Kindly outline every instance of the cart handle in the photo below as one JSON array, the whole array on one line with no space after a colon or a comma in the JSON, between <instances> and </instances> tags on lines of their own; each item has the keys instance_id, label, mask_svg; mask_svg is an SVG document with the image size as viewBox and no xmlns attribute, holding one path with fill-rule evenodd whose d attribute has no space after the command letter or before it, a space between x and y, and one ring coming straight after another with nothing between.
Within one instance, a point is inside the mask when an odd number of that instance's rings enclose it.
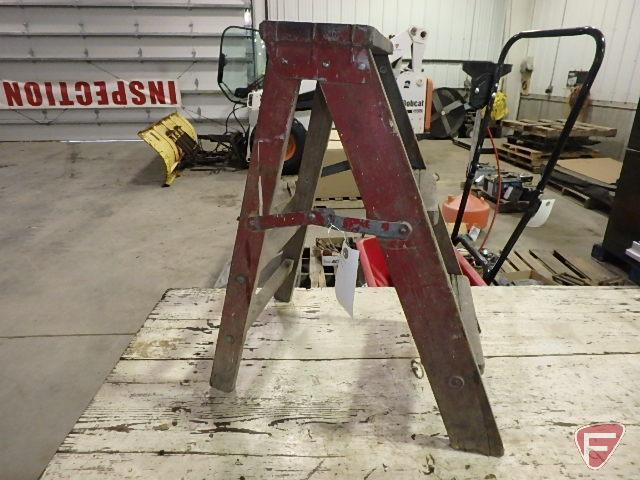
<instances>
[{"instance_id":1,"label":"cart handle","mask_svg":"<svg viewBox=\"0 0 640 480\"><path fill-rule=\"evenodd\" d=\"M574 105L571 110L561 133L524 213L516 227L506 243L493 267L485 273L484 278L488 285L492 283L505 260L515 245L530 219L535 215L541 205L540 196L549 180L552 172L566 143L589 93L603 61L605 52L605 39L601 31L593 27L585 26L581 27L523 31L511 37L503 47L493 73L489 100L480 127L474 149L472 159L467 170L466 180L452 235L452 240L456 245L459 241L459 230L479 161L481 148L484 142L496 94L499 87L499 75L511 47L518 41L522 39L585 36L592 36L596 47L593 61Z\"/></svg>"}]
</instances>

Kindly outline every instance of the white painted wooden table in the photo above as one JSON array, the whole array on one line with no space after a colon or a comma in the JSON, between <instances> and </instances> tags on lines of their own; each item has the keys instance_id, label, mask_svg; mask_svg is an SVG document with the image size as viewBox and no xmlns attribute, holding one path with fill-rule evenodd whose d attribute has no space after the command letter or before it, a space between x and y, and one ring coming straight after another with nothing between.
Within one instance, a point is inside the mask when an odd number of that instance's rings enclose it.
<instances>
[{"instance_id":1,"label":"white painted wooden table","mask_svg":"<svg viewBox=\"0 0 640 480\"><path fill-rule=\"evenodd\" d=\"M427 380L412 370L411 362L417 355L394 289L359 289L356 295L356 318L352 321L337 306L332 289L298 290L291 304L271 305L250 329L236 393L224 394L210 389L208 382L224 291L201 289L168 290L50 463L42 478L47 480L72 478L123 479L336 479L476 479L640 478L640 289L607 287L493 287L473 289L487 360L484 378L507 452L503 458L490 458L451 450ZM596 473L585 468L572 438L577 426L599 421L618 421L627 425L627 433L609 463Z\"/></svg>"}]
</instances>

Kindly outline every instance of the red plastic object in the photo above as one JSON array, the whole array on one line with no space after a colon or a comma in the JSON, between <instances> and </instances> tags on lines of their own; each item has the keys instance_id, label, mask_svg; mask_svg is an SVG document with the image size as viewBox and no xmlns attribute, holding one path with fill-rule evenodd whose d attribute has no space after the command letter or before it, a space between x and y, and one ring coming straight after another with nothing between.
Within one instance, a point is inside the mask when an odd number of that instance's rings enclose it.
<instances>
[{"instance_id":1,"label":"red plastic object","mask_svg":"<svg viewBox=\"0 0 640 480\"><path fill-rule=\"evenodd\" d=\"M368 237L356 241L356 247L360 253L360 261L366 282L369 287L387 287L394 286L388 270L386 260L384 254L377 237Z\"/></svg>"},{"instance_id":2,"label":"red plastic object","mask_svg":"<svg viewBox=\"0 0 640 480\"><path fill-rule=\"evenodd\" d=\"M356 247L360 253L360 261L366 282L369 287L389 287L393 286L393 282L390 276L384 254L377 237L368 237L356 241ZM487 286L483 279L478 273L460 253L456 250L456 257L463 273L469 280L471 286Z\"/></svg>"},{"instance_id":3,"label":"red plastic object","mask_svg":"<svg viewBox=\"0 0 640 480\"><path fill-rule=\"evenodd\" d=\"M463 217L463 221L466 225L469 231L474 224L483 230L486 227L489 219L490 208L487 202L483 199L478 198L474 196L469 196ZM447 223L454 223L456 219L457 213L460 207L461 195L456 196L449 196L447 201L443 205L442 213L444 218Z\"/></svg>"},{"instance_id":4,"label":"red plastic object","mask_svg":"<svg viewBox=\"0 0 640 480\"><path fill-rule=\"evenodd\" d=\"M469 280L471 286L487 286L487 285L483 278L472 266L466 259L465 257L456 250L455 251L456 257L463 273Z\"/></svg>"}]
</instances>

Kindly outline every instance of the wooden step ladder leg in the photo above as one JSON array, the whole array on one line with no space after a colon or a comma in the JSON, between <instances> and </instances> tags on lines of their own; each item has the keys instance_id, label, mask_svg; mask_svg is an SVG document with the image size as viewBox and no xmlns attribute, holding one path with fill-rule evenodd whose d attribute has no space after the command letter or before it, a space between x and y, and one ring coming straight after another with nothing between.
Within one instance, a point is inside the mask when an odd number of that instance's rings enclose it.
<instances>
[{"instance_id":1,"label":"wooden step ladder leg","mask_svg":"<svg viewBox=\"0 0 640 480\"><path fill-rule=\"evenodd\" d=\"M396 122L398 130L400 135L412 168L422 169L426 168L422 155L420 151L417 139L413 130L407 110L404 105L390 61L389 56L384 54L378 54L373 56L380 78Z\"/></svg>"},{"instance_id":2,"label":"wooden step ladder leg","mask_svg":"<svg viewBox=\"0 0 640 480\"><path fill-rule=\"evenodd\" d=\"M483 373L485 364L484 359L480 336L480 328L474 307L470 284L467 278L463 274L455 254L455 251L443 217L441 211L438 209L436 221L431 222L433 231L446 269L450 276L454 293L456 297L460 313L465 330L477 364L481 373Z\"/></svg>"},{"instance_id":3,"label":"wooden step ladder leg","mask_svg":"<svg viewBox=\"0 0 640 480\"><path fill-rule=\"evenodd\" d=\"M432 228L445 265L449 274L456 275L462 275L462 271L458 262L450 236L447 230L445 222L441 211L438 208L438 216L436 221L432 222Z\"/></svg>"},{"instance_id":4,"label":"wooden step ladder leg","mask_svg":"<svg viewBox=\"0 0 640 480\"><path fill-rule=\"evenodd\" d=\"M318 181L321 172L323 156L327 147L331 129L332 121L324 96L319 86L315 90L308 131L294 196L287 206L285 210L289 212L298 211L307 211L312 208ZM291 273L275 294L276 300L289 302L295 287L295 282L304 245L307 227L302 225L291 241L285 247L282 253L283 257L293 259L295 263Z\"/></svg>"},{"instance_id":5,"label":"wooden step ladder leg","mask_svg":"<svg viewBox=\"0 0 640 480\"><path fill-rule=\"evenodd\" d=\"M425 208L432 210L428 216L431 221L441 255L452 282L453 291L456 298L463 324L478 367L481 373L484 371L484 360L480 336L480 331L475 311L469 282L463 276L454 251L454 247L446 228L436 197L435 179L428 179L432 183L425 191L420 191ZM397 127L410 163L413 168L428 169L423 160L422 155L407 112L402 100L388 55L376 54L374 58L380 78L396 122Z\"/></svg>"},{"instance_id":6,"label":"wooden step ladder leg","mask_svg":"<svg viewBox=\"0 0 640 480\"><path fill-rule=\"evenodd\" d=\"M222 391L233 391L235 385L247 330L260 311L268 290L264 287L260 296L254 296L265 232L250 230L247 219L251 216L269 214L280 173L293 117L300 81L295 79L280 77L276 73L267 71L259 116L237 232L215 353L210 385ZM273 270L272 281L265 282L271 292L267 301L288 275L293 265L289 262Z\"/></svg>"},{"instance_id":7,"label":"wooden step ladder leg","mask_svg":"<svg viewBox=\"0 0 640 480\"><path fill-rule=\"evenodd\" d=\"M407 240L380 240L390 272L453 447L458 449L497 456L503 455L503 446L479 372L461 319L460 313L434 233L425 213L417 186L413 177L407 154L385 95L377 70L371 70L371 75L364 84L323 83L322 88L337 128L338 128L369 218L393 221L406 221L412 225L413 231Z\"/></svg>"}]
</instances>

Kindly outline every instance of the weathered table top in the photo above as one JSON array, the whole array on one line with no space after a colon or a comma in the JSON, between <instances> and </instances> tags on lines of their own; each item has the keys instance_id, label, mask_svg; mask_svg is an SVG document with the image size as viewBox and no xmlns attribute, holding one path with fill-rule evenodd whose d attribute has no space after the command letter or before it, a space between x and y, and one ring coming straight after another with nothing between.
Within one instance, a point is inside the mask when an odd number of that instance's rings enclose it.
<instances>
[{"instance_id":1,"label":"weathered table top","mask_svg":"<svg viewBox=\"0 0 640 480\"><path fill-rule=\"evenodd\" d=\"M507 452L501 459L454 451L450 447L427 380L412 361L417 355L394 290L381 288L359 289L356 295L356 317L353 321L339 308L332 289L298 290L291 304L270 305L249 331L236 392L227 395L210 389L208 382L224 291L206 289L171 290L166 293L50 463L42 478L47 480L72 478L231 479L283 478L315 480L332 478L389 479L437 478L474 479L638 478L640 463L640 289L610 287L489 287L473 289L487 358L484 378ZM583 463L572 438L577 426L602 421L620 421L628 427L625 438L603 470L591 472Z\"/></svg>"}]
</instances>

